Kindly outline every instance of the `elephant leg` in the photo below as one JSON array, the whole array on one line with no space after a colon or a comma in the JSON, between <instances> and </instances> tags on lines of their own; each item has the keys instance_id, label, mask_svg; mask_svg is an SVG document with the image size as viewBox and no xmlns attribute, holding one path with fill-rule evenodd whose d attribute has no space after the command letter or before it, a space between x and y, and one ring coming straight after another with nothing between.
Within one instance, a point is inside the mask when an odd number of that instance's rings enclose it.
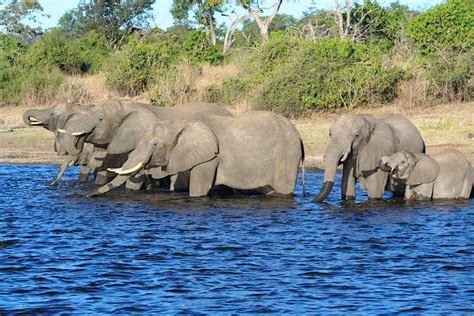
<instances>
[{"instance_id":1,"label":"elephant leg","mask_svg":"<svg viewBox=\"0 0 474 316\"><path fill-rule=\"evenodd\" d=\"M190 177L190 173L189 171L185 171L171 176L170 179L171 177L170 191L179 192L181 192L188 191L189 187Z\"/></svg>"},{"instance_id":2,"label":"elephant leg","mask_svg":"<svg viewBox=\"0 0 474 316\"><path fill-rule=\"evenodd\" d=\"M433 190L434 184L433 182L429 183L412 186L408 186L405 195L405 199L408 200L421 200L419 201L427 200L431 200L433 194Z\"/></svg>"},{"instance_id":3,"label":"elephant leg","mask_svg":"<svg viewBox=\"0 0 474 316\"><path fill-rule=\"evenodd\" d=\"M86 166L80 166L79 182L84 183L82 182L87 182L89 177L90 170L91 169Z\"/></svg>"},{"instance_id":4,"label":"elephant leg","mask_svg":"<svg viewBox=\"0 0 474 316\"><path fill-rule=\"evenodd\" d=\"M341 191L341 198L344 199L350 200L355 198L355 178L354 174L355 170L355 162L357 162L353 159L351 159L346 161L343 165L343 171Z\"/></svg>"},{"instance_id":5,"label":"elephant leg","mask_svg":"<svg viewBox=\"0 0 474 316\"><path fill-rule=\"evenodd\" d=\"M387 181L388 177L387 173L381 170L378 170L375 172L366 173L365 178L368 194L369 199L378 199L382 198Z\"/></svg>"},{"instance_id":6,"label":"elephant leg","mask_svg":"<svg viewBox=\"0 0 474 316\"><path fill-rule=\"evenodd\" d=\"M399 180L395 179L390 175L389 175L386 187L386 190L392 192L394 196L404 196L405 188L406 185L404 180Z\"/></svg>"},{"instance_id":7,"label":"elephant leg","mask_svg":"<svg viewBox=\"0 0 474 316\"><path fill-rule=\"evenodd\" d=\"M210 161L199 165L195 167L190 171L190 175L189 194L192 197L206 196L212 187L213 185L218 163L218 159L214 159Z\"/></svg>"},{"instance_id":8,"label":"elephant leg","mask_svg":"<svg viewBox=\"0 0 474 316\"><path fill-rule=\"evenodd\" d=\"M106 170L97 171L97 172L94 184L95 183L97 185L103 185L109 182L108 179L107 172Z\"/></svg>"},{"instance_id":9,"label":"elephant leg","mask_svg":"<svg viewBox=\"0 0 474 316\"><path fill-rule=\"evenodd\" d=\"M130 190L140 190L145 182L146 180L146 176L142 170L135 175L134 176L129 178L126 182L126 188Z\"/></svg>"}]
</instances>

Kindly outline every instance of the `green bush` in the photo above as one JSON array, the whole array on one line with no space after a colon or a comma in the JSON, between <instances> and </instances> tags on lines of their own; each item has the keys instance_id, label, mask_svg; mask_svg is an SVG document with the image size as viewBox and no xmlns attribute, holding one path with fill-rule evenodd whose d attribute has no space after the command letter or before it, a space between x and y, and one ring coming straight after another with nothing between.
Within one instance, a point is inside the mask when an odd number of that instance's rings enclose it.
<instances>
[{"instance_id":1,"label":"green bush","mask_svg":"<svg viewBox=\"0 0 474 316\"><path fill-rule=\"evenodd\" d=\"M27 54L26 58L26 62L33 66L39 66L49 68L57 68L66 73L73 74L95 73L99 71L103 62L110 52L106 45L105 37L93 31L87 33L84 37L70 41L66 40L65 34L60 30L56 29L44 35L38 42L33 45Z\"/></svg>"},{"instance_id":2,"label":"green bush","mask_svg":"<svg viewBox=\"0 0 474 316\"><path fill-rule=\"evenodd\" d=\"M179 52L178 46L166 41L162 41L155 43L147 43L147 41L142 41L138 43L134 40L132 40L124 46L122 50L115 53L110 59L106 68L108 85L123 95L137 95L145 91L154 81L160 79L160 74L162 74L175 65L178 58Z\"/></svg>"},{"instance_id":3,"label":"green bush","mask_svg":"<svg viewBox=\"0 0 474 316\"><path fill-rule=\"evenodd\" d=\"M425 66L427 71L427 76L430 83L429 92L431 98L443 102L471 101L474 97L474 48L469 51L458 54L452 54L447 58L434 58L425 62Z\"/></svg>"},{"instance_id":4,"label":"green bush","mask_svg":"<svg viewBox=\"0 0 474 316\"><path fill-rule=\"evenodd\" d=\"M22 103L30 103L45 102L49 99L54 97L60 84L63 81L63 77L59 71L43 69L40 66L25 62L28 58L28 48L22 41L6 35L0 34L0 105L16 105Z\"/></svg>"},{"instance_id":5,"label":"green bush","mask_svg":"<svg viewBox=\"0 0 474 316\"><path fill-rule=\"evenodd\" d=\"M415 43L419 51L424 55L437 54L441 51L464 51L468 50L474 46L474 5L472 0L447 0L446 4L441 4L436 6L417 16L408 27L407 34Z\"/></svg>"},{"instance_id":6,"label":"green bush","mask_svg":"<svg viewBox=\"0 0 474 316\"><path fill-rule=\"evenodd\" d=\"M183 49L184 57L188 58L191 63L195 64L199 64L205 62L215 65L222 63L223 57L220 51L217 47L210 44L208 38L207 34L201 30L193 30L188 33L186 38L183 44Z\"/></svg>"},{"instance_id":7,"label":"green bush","mask_svg":"<svg viewBox=\"0 0 474 316\"><path fill-rule=\"evenodd\" d=\"M58 88L63 80L62 74L57 70L51 70L28 68L21 65L8 65L5 60L0 61L0 106L11 105L39 103L45 103L55 97Z\"/></svg>"},{"instance_id":8,"label":"green bush","mask_svg":"<svg viewBox=\"0 0 474 316\"><path fill-rule=\"evenodd\" d=\"M298 40L278 37L262 47L260 52L255 53L245 72L242 78L227 79L221 84L208 87L206 95L209 101L227 104L232 103L241 98L250 99L257 109L271 110L290 116L295 116L303 114L309 110L333 110L346 107L354 107L391 101L396 97L395 90L396 83L405 76L400 68L392 68L385 65L383 52L376 45L360 43L355 44L348 40L328 39L315 43L304 40ZM255 61L261 62L260 68Z\"/></svg>"},{"instance_id":9,"label":"green bush","mask_svg":"<svg viewBox=\"0 0 474 316\"><path fill-rule=\"evenodd\" d=\"M12 65L18 63L21 57L27 50L27 45L18 39L4 34L0 34L0 61L7 63L4 65Z\"/></svg>"}]
</instances>

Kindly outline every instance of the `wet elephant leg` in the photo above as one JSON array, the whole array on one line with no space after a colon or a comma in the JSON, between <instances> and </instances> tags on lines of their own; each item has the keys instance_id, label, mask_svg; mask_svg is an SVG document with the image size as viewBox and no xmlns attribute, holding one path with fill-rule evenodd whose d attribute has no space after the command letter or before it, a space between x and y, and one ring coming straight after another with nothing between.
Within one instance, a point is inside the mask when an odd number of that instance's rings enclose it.
<instances>
[{"instance_id":1,"label":"wet elephant leg","mask_svg":"<svg viewBox=\"0 0 474 316\"><path fill-rule=\"evenodd\" d=\"M219 160L215 159L208 162L199 165L193 168L189 174L189 196L194 197L204 196L208 194L213 185L216 171L218 162Z\"/></svg>"},{"instance_id":2,"label":"wet elephant leg","mask_svg":"<svg viewBox=\"0 0 474 316\"><path fill-rule=\"evenodd\" d=\"M103 171L97 171L96 177L94 183L94 184L99 185L103 185L109 182L108 180L107 173L109 173L105 170L101 170Z\"/></svg>"},{"instance_id":3,"label":"wet elephant leg","mask_svg":"<svg viewBox=\"0 0 474 316\"><path fill-rule=\"evenodd\" d=\"M352 159L346 161L343 165L343 172L341 190L341 198L346 200L355 199L355 181L356 181L354 173L355 173L355 164L356 160Z\"/></svg>"},{"instance_id":4,"label":"wet elephant leg","mask_svg":"<svg viewBox=\"0 0 474 316\"><path fill-rule=\"evenodd\" d=\"M95 185L103 185L111 181L115 178L116 174L107 170L109 168L117 168L121 167L127 158L127 154L106 154L101 166L97 169L97 173L95 181Z\"/></svg>"},{"instance_id":5,"label":"wet elephant leg","mask_svg":"<svg viewBox=\"0 0 474 316\"><path fill-rule=\"evenodd\" d=\"M91 169L86 166L80 166L79 182L84 183L82 182L87 182L89 177L90 170Z\"/></svg>"},{"instance_id":6,"label":"wet elephant leg","mask_svg":"<svg viewBox=\"0 0 474 316\"><path fill-rule=\"evenodd\" d=\"M383 170L378 170L375 172L364 172L365 182L367 187L368 195L369 199L379 199L383 196L388 176L388 174L387 173L382 171Z\"/></svg>"},{"instance_id":7,"label":"wet elephant leg","mask_svg":"<svg viewBox=\"0 0 474 316\"><path fill-rule=\"evenodd\" d=\"M190 177L190 172L188 171L184 171L186 172L181 172L177 174L170 177L171 182L170 187L170 191L181 192L188 191L189 187Z\"/></svg>"}]
</instances>

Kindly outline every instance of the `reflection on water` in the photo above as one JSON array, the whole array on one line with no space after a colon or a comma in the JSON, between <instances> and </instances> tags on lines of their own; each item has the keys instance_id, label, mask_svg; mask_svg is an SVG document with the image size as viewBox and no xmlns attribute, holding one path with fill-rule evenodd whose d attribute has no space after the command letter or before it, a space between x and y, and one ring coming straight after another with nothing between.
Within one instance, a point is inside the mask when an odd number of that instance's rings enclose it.
<instances>
[{"instance_id":1,"label":"reflection on water","mask_svg":"<svg viewBox=\"0 0 474 316\"><path fill-rule=\"evenodd\" d=\"M116 191L104 197L88 199L83 196L94 186L76 184L76 173L70 173L56 189L46 185L54 176L57 167L25 165L0 165L0 311L35 313L43 312L136 313L166 312L171 313L255 313L278 312L294 314L311 311L322 313L356 313L422 312L473 313L474 279L474 210L470 202L406 203L387 194L385 201L368 201L362 193L357 201L341 202L337 184L326 204L314 204L310 201L322 183L322 174L312 173L306 175L308 197L303 197L299 185L294 199L257 197L198 198L192 199L181 193Z\"/></svg>"}]
</instances>

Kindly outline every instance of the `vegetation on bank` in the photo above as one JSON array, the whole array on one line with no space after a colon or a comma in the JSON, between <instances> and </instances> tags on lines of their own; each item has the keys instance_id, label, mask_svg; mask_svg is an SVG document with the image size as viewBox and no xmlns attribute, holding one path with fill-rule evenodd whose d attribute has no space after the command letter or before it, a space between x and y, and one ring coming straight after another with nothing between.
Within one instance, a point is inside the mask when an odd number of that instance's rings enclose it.
<instances>
[{"instance_id":1,"label":"vegetation on bank","mask_svg":"<svg viewBox=\"0 0 474 316\"><path fill-rule=\"evenodd\" d=\"M129 1L129 7L113 9L122 11L110 12L93 1L81 1L77 8L65 14L57 27L43 33L27 28L14 28L19 22L0 9L0 20L7 26L0 35L0 105L53 102L61 91L68 91L71 102L75 100L74 89L81 89L65 81L65 76L104 73L109 89L123 96L147 95L152 104L164 106L195 99L202 99L223 104L247 103L258 109L272 110L293 117L316 111L368 106L400 100L415 105L473 100L474 87L474 5L472 0L449 0L422 13L409 10L406 6L395 3L385 7L372 0L333 11L315 10L306 13L298 20L290 16L276 14L270 22L267 35L263 34L256 17L244 19L241 27L231 30L229 26L216 25L206 9L216 9L220 1L197 1L209 7L189 6L193 1L174 1L173 12L177 23L166 30L147 28L152 0ZM214 82L209 82L198 91L193 80L206 65L231 66L238 70ZM251 10L252 1L239 1L239 5ZM191 10L195 10L195 22L185 13ZM115 13L121 20L113 19Z\"/></svg>"}]
</instances>

